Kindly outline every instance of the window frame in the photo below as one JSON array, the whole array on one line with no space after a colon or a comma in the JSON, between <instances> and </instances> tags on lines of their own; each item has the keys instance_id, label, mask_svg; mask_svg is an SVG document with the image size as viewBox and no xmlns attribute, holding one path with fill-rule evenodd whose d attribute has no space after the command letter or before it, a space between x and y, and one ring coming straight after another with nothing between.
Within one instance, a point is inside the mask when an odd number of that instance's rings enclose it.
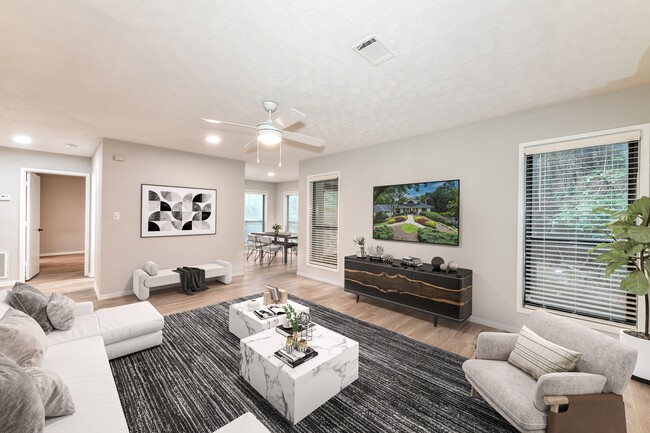
<instances>
[{"instance_id":1,"label":"window frame","mask_svg":"<svg viewBox=\"0 0 650 433\"><path fill-rule=\"evenodd\" d=\"M340 268L341 255L340 254L340 213L341 191L341 179L340 172L332 172L324 174L312 175L307 176L307 195L306 218L307 230L306 237L307 241L306 258L306 266L312 267L332 272L339 272ZM336 267L323 266L322 264L311 262L311 250L312 246L311 231L312 227L311 218L312 203L311 198L312 182L330 180L332 179L338 179L337 200L337 227L336 250L337 258L336 263Z\"/></svg>"},{"instance_id":2,"label":"window frame","mask_svg":"<svg viewBox=\"0 0 650 433\"><path fill-rule=\"evenodd\" d=\"M299 191L285 191L283 195L284 195L284 216L283 223L285 228L289 231L288 211L289 201L289 196L296 196L298 201L298 213L297 211L298 219L297 223L299 226L299 214L300 210L299 201Z\"/></svg>"},{"instance_id":3,"label":"window frame","mask_svg":"<svg viewBox=\"0 0 650 433\"><path fill-rule=\"evenodd\" d=\"M263 212L262 231L267 231L266 227L268 220L268 192L266 191L257 190L245 189L244 194L257 194L263 196ZM247 237L245 234L244 245L246 245L247 241ZM244 227L246 224L246 218L244 218ZM244 209L245 207L246 199L244 202Z\"/></svg>"},{"instance_id":4,"label":"window frame","mask_svg":"<svg viewBox=\"0 0 650 433\"><path fill-rule=\"evenodd\" d=\"M641 135L639 142L639 159L637 193L638 197L650 195L650 154L649 150L650 128L650 123L624 127L549 139L520 143L518 159L518 205L517 228L517 258L516 291L516 312L528 315L537 310L547 311L553 314L563 315L597 330L613 333L617 333L622 329L635 329L632 325L616 324L573 314L528 305L524 305L525 252L526 208L526 156L533 153L539 153L540 149L551 152L592 146L602 138L607 135L628 133L640 130ZM642 329L644 325L645 311L644 303L637 296L637 322L636 329Z\"/></svg>"}]
</instances>

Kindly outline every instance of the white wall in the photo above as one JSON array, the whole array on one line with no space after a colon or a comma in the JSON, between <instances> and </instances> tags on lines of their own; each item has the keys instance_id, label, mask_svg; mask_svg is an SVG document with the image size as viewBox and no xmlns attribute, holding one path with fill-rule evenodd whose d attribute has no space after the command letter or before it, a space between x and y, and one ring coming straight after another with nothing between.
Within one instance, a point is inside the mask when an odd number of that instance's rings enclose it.
<instances>
[{"instance_id":1,"label":"white wall","mask_svg":"<svg viewBox=\"0 0 650 433\"><path fill-rule=\"evenodd\" d=\"M20 235L20 178L21 168L28 168L40 170L53 170L83 173L91 173L91 158L80 157L42 152L0 147L0 193L11 195L11 201L0 201L0 251L9 251L8 276L7 280L0 280L0 286L5 282L17 280L19 275L19 260L18 256Z\"/></svg>"},{"instance_id":2,"label":"white wall","mask_svg":"<svg viewBox=\"0 0 650 433\"><path fill-rule=\"evenodd\" d=\"M356 249L351 239L365 235L368 245L384 245L386 252L398 257L413 255L428 261L435 256L442 256L446 261L455 260L461 267L473 269L473 320L507 329L521 327L526 316L516 312L516 279L518 152L519 143L650 122L650 85L636 88L529 111L474 124L334 155L302 161L300 165L300 204L301 208L300 235L305 241L301 242L298 269L299 274L344 285L343 256L353 254ZM417 244L391 241L378 242L372 239L372 192L375 185L460 179L460 247ZM307 175L340 171L340 271L334 272L307 266L305 258L307 189Z\"/></svg>"},{"instance_id":3,"label":"white wall","mask_svg":"<svg viewBox=\"0 0 650 433\"><path fill-rule=\"evenodd\" d=\"M43 231L41 235L40 250L41 255L48 255L85 252L85 223L86 179L82 177L41 174L41 193L40 220Z\"/></svg>"},{"instance_id":4,"label":"white wall","mask_svg":"<svg viewBox=\"0 0 650 433\"><path fill-rule=\"evenodd\" d=\"M162 268L195 265L222 259L232 262L234 274L243 274L242 237L244 222L244 162L160 148L108 139L104 139L102 144L101 179L102 192L101 203L101 241L100 272L96 272L96 282L100 297L104 298L131 292L132 272L148 260L154 260ZM216 217L217 235L210 235L140 238L141 188L142 183L151 184L217 189ZM115 154L125 155L126 162L119 162L112 159ZM120 212L120 221L113 220L113 212Z\"/></svg>"}]
</instances>

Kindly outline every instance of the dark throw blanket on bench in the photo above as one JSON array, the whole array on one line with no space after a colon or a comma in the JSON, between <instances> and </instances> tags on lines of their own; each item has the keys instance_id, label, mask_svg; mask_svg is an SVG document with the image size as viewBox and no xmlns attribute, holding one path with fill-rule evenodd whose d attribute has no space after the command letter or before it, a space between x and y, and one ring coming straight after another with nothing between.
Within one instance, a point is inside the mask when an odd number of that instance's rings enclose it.
<instances>
[{"instance_id":1,"label":"dark throw blanket on bench","mask_svg":"<svg viewBox=\"0 0 650 433\"><path fill-rule=\"evenodd\" d=\"M200 268L190 267L180 267L173 270L175 272L179 273L181 282L181 286L183 290L188 296L195 292L208 290L208 288L205 282L205 270Z\"/></svg>"}]
</instances>

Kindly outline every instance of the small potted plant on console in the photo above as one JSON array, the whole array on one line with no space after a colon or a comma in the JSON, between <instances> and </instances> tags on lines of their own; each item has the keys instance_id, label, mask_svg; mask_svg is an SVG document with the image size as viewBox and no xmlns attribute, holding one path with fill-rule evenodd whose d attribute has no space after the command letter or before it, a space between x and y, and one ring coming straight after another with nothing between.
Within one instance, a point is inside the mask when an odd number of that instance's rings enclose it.
<instances>
[{"instance_id":1,"label":"small potted plant on console","mask_svg":"<svg viewBox=\"0 0 650 433\"><path fill-rule=\"evenodd\" d=\"M358 245L359 249L356 254L358 258L364 258L366 257L365 250L365 238L362 236L360 236L354 239L353 240L354 244Z\"/></svg>"}]
</instances>

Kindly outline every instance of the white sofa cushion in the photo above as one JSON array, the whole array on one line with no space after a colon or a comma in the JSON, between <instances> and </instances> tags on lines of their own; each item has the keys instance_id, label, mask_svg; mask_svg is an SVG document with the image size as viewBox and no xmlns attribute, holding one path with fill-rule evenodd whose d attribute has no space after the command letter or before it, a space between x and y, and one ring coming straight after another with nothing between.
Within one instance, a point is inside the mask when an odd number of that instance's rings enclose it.
<instances>
[{"instance_id":1,"label":"white sofa cushion","mask_svg":"<svg viewBox=\"0 0 650 433\"><path fill-rule=\"evenodd\" d=\"M86 314L88 315L77 316L71 329L67 331L54 330L54 331L47 335L47 341L48 347L66 342L78 340L84 338L96 336L100 335L99 323L96 314Z\"/></svg>"},{"instance_id":2,"label":"white sofa cushion","mask_svg":"<svg viewBox=\"0 0 650 433\"><path fill-rule=\"evenodd\" d=\"M0 290L0 316L1 318L8 309L12 308L9 302L9 297L10 289L2 289L4 290Z\"/></svg>"},{"instance_id":3,"label":"white sofa cushion","mask_svg":"<svg viewBox=\"0 0 650 433\"><path fill-rule=\"evenodd\" d=\"M128 433L128 427L125 419L104 347L104 343L101 337L96 336L53 346L49 348L43 367L56 371L69 388L76 410L74 414L67 416L45 419L45 433L52 433L89 432L98 433Z\"/></svg>"},{"instance_id":4,"label":"white sofa cushion","mask_svg":"<svg viewBox=\"0 0 650 433\"><path fill-rule=\"evenodd\" d=\"M95 312L99 322L100 333L107 345L152 333L162 330L164 325L164 317L148 302L140 302L134 304L124 305L119 307L100 309Z\"/></svg>"}]
</instances>

